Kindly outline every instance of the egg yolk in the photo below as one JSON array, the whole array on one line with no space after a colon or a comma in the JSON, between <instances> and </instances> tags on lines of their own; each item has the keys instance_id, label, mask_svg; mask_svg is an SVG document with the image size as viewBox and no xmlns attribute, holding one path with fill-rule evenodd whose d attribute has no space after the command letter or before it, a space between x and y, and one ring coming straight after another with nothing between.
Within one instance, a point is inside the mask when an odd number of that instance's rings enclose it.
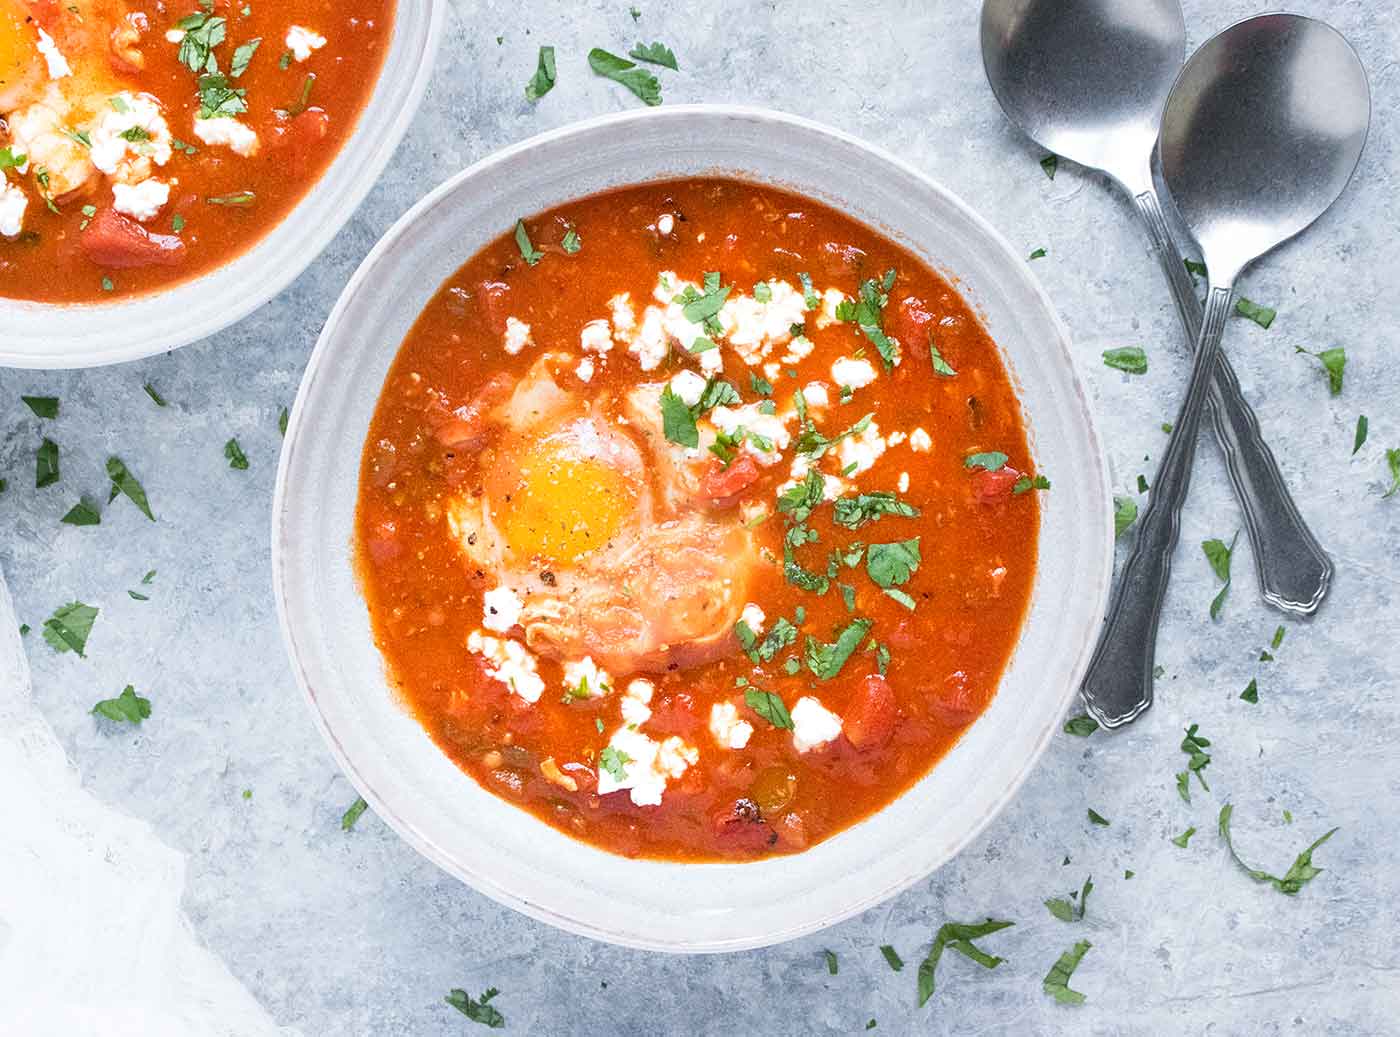
<instances>
[{"instance_id":1,"label":"egg yolk","mask_svg":"<svg viewBox=\"0 0 1400 1037\"><path fill-rule=\"evenodd\" d=\"M493 519L512 555L561 563L573 563L608 544L627 524L635 524L639 492L629 476L600 457L581 452L576 441L569 437L548 437L514 459L518 477L510 492L493 500Z\"/></svg>"}]
</instances>

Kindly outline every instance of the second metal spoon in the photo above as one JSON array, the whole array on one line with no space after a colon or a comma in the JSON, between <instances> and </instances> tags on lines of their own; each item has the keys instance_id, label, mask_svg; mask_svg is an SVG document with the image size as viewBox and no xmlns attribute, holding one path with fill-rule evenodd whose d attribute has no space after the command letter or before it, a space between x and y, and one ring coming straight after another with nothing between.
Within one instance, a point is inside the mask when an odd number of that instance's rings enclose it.
<instances>
[{"instance_id":1,"label":"second metal spoon","mask_svg":"<svg viewBox=\"0 0 1400 1037\"><path fill-rule=\"evenodd\" d=\"M1163 106L1184 59L1185 29L1179 0L984 0L980 41L988 79L1003 110L1028 136L1059 155L1108 174L1132 196L1161 263L1189 341L1196 342L1202 323L1202 308L1191 279L1172 240L1152 181L1151 162ZM1216 364L1208 398L1215 427L1245 519L1264 599L1284 611L1307 615L1321 604L1333 572L1332 563L1299 514L1232 369L1222 355Z\"/></svg>"}]
</instances>

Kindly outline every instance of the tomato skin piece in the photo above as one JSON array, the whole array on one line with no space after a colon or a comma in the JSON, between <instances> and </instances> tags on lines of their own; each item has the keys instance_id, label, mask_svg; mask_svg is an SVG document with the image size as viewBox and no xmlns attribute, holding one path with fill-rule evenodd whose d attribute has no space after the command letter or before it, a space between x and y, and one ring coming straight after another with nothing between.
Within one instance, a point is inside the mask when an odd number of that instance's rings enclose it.
<instances>
[{"instance_id":1,"label":"tomato skin piece","mask_svg":"<svg viewBox=\"0 0 1400 1037\"><path fill-rule=\"evenodd\" d=\"M177 266L186 259L186 245L178 236L150 233L137 222L111 209L100 209L79 235L79 243L86 257L98 266L119 269L153 266Z\"/></svg>"},{"instance_id":2,"label":"tomato skin piece","mask_svg":"<svg viewBox=\"0 0 1400 1037\"><path fill-rule=\"evenodd\" d=\"M972 491L977 503L989 505L1004 503L1012 497L1015 484L1022 477L1022 473L1008 465L994 471L978 468L972 471Z\"/></svg>"},{"instance_id":3,"label":"tomato skin piece","mask_svg":"<svg viewBox=\"0 0 1400 1037\"><path fill-rule=\"evenodd\" d=\"M285 149L286 159L289 171L294 178L300 179L310 172L318 147L329 131L330 116L323 108L312 106L280 124L276 130L278 134L277 147Z\"/></svg>"},{"instance_id":4,"label":"tomato skin piece","mask_svg":"<svg viewBox=\"0 0 1400 1037\"><path fill-rule=\"evenodd\" d=\"M484 281L476 288L476 299L482 315L488 327L498 334L504 334L507 314L507 301L510 291L509 284L499 281Z\"/></svg>"},{"instance_id":5,"label":"tomato skin piece","mask_svg":"<svg viewBox=\"0 0 1400 1037\"><path fill-rule=\"evenodd\" d=\"M761 473L752 456L745 454L740 456L725 467L716 459L705 473L700 482L699 495L712 501L726 501L736 496L757 481Z\"/></svg>"},{"instance_id":6,"label":"tomato skin piece","mask_svg":"<svg viewBox=\"0 0 1400 1037\"><path fill-rule=\"evenodd\" d=\"M887 319L887 332L900 341L906 355L912 354L921 359L929 359L927 347L930 329L936 317L918 297L906 296L897 305Z\"/></svg>"},{"instance_id":7,"label":"tomato skin piece","mask_svg":"<svg viewBox=\"0 0 1400 1037\"><path fill-rule=\"evenodd\" d=\"M931 688L926 692L931 712L944 722L955 727L964 727L977 717L982 706L966 672L959 669L948 675L941 686Z\"/></svg>"},{"instance_id":8,"label":"tomato skin piece","mask_svg":"<svg viewBox=\"0 0 1400 1037\"><path fill-rule=\"evenodd\" d=\"M888 742L900 720L898 705L894 692L885 677L871 673L863 679L843 717L842 728L847 740L858 750L863 752L879 748Z\"/></svg>"}]
</instances>

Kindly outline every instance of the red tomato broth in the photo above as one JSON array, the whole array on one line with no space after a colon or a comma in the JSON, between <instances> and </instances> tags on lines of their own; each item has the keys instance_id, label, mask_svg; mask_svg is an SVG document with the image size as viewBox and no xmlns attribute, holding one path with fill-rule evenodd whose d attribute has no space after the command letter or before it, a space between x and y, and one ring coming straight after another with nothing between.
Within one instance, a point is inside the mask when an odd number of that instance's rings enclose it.
<instances>
[{"instance_id":1,"label":"red tomato broth","mask_svg":"<svg viewBox=\"0 0 1400 1037\"><path fill-rule=\"evenodd\" d=\"M80 7L39 0L0 0L29 8L31 21L49 32L73 68L73 75L43 85L62 89L72 109L63 120L68 131L88 134L116 92L156 97L172 138L180 143L166 164L152 167L152 177L170 183L169 199L151 219L141 219L114 211L113 177L94 169L80 187L53 198L55 212L47 207L34 162L26 173L1 173L30 196L20 235L0 239L0 295L46 302L91 302L146 293L199 276L236 258L278 225L313 186L349 138L377 80L392 33L395 0L277 0L214 0L207 13L226 19L226 40L212 49L221 73L229 74L235 49L255 38L262 40L243 73L229 85L245 90L247 110L235 117L258 134L258 152L244 157L228 146L203 143L193 131L201 107L197 75L179 60L180 45L164 38L186 16L206 11L194 0L170 4L160 0L85 0ZM286 34L292 25L307 27L327 39L307 60L283 59ZM131 25L146 27L129 41L141 58L140 68L121 57L110 34ZM0 145L24 150L5 122L10 113L0 109Z\"/></svg>"},{"instance_id":2,"label":"red tomato broth","mask_svg":"<svg viewBox=\"0 0 1400 1037\"><path fill-rule=\"evenodd\" d=\"M995 345L961 296L904 248L823 205L771 188L727 180L699 179L634 186L576 201L525 221L541 261L527 266L509 233L487 246L444 283L407 335L386 378L363 452L357 516L357 560L375 636L396 691L438 746L482 786L572 836L622 855L693 861L749 858L804 850L877 811L925 775L987 706L1017 641L1033 584L1039 522L1037 493L989 492L964 459L974 452L1002 451L1016 473L1034 471L1020 407ZM799 642L758 666L734 644L719 659L656 676L647 735L677 734L699 750L699 761L667 785L661 806L637 806L626 791L597 795L598 755L619 723L620 672L608 697L560 702L560 663L540 659L546 692L531 705L491 678L463 644L482 624L482 596L497 580L467 559L442 517L445 502L461 492L478 493L491 447L444 447L433 433L453 407L475 419L471 402L491 383L496 398L547 350L579 354L582 325L607 313L607 300L623 291L644 305L663 269L698 283L703 271L719 271L737 293L766 278L798 283L799 271L854 298L861 280L898 271L885 313L885 328L902 342L903 362L840 404L833 402L816 424L830 435L870 411L883 434L922 426L934 441L927 454L892 445L847 491L894 490L901 471L909 472L909 489L898 496L921 510L918 518L886 516L853 532L834 523L830 503L818 505L808 523L820 540L797 550L804 565L820 570L832 546L920 538L921 563L904 588L918 603L913 613L880 591L861 567L841 570L838 580L856 588L852 614L834 583L822 597L786 582L781 563L784 515L772 514L751 534L779 560L757 567L746 595L773 621L805 607ZM737 678L780 695L789 709L805 694L846 718L852 734L798 754L791 736L747 708ZM782 668L808 634L829 643L854 614L873 620L870 636L890 649L885 682L872 681L878 658L863 645L831 681ZM861 349L875 362L875 349L850 322L819 328L806 322L814 353L772 380L779 413L790 409L793 390ZM618 346L581 392L595 398L696 365L674 350L659 371L641 374L634 357ZM708 729L710 705L731 700L754 729L746 748L721 748ZM790 447L780 464L734 480L738 498L772 503L789 474ZM534 344L513 357L502 350L501 329L507 313L531 325ZM750 402L749 366L726 348L723 376ZM925 338L931 325L954 378L934 374ZM567 791L540 772L546 756L576 779L578 791ZM571 227L582 245L573 255L560 246ZM656 232L660 213L675 214L673 233Z\"/></svg>"}]
</instances>

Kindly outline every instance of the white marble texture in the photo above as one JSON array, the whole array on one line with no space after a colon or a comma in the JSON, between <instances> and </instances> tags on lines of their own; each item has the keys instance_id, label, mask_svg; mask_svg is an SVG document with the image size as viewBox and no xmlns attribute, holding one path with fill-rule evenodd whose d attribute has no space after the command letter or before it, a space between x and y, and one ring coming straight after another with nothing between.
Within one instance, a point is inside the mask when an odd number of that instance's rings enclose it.
<instances>
[{"instance_id":1,"label":"white marble texture","mask_svg":"<svg viewBox=\"0 0 1400 1037\"><path fill-rule=\"evenodd\" d=\"M1 561L21 618L34 626L73 596L103 607L84 661L27 638L36 701L93 794L143 820L188 859L184 907L199 935L281 1024L312 1034L454 1034L479 1031L440 1000L450 987L501 987L497 1004L516 1034L839 1034L878 1020L878 1033L1369 1034L1400 1032L1400 852L1397 686L1400 682L1400 497L1383 502L1385 447L1400 447L1400 382L1390 357L1400 312L1396 250L1400 25L1390 4L1299 0L1296 9L1332 20L1357 46L1373 79L1375 122L1356 182L1331 215L1243 278L1243 293L1280 311L1271 331L1234 320L1226 344L1302 509L1339 564L1334 591L1315 621L1292 623L1274 664L1256 660L1281 618L1259 602L1243 537L1232 594L1218 623L1206 616L1215 581L1197 545L1241 526L1214 443L1203 442L1158 649L1165 674L1156 708L1124 735L1058 739L1015 803L958 859L900 898L824 934L768 950L724 957L670 958L605 947L531 922L445 877L367 813L350 835L338 823L354 794L324 749L289 675L270 602L267 515L278 449L277 412L290 401L319 324L354 265L389 223L431 185L498 146L587 115L638 103L586 69L586 49L660 38L675 48L683 71L661 73L667 100L761 103L815 117L894 149L959 193L1026 249L1049 249L1034 265L1066 318L1100 413L1120 493L1151 472L1184 375L1186 357L1169 299L1127 205L1096 178L1065 164L1052 184L1036 165L1041 153L1006 125L980 75L974 3L713 3L695 11L646 3L635 25L624 4L457 3L423 111L380 185L331 247L288 292L230 331L171 355L118 368L72 373L0 372ZM1009 960L991 974L947 955L934 1001L916 1010L914 969L939 923L993 914L1019 923L985 943ZM1229 861L1213 829L1218 806L1233 800L1237 843L1252 863L1281 872L1303 846L1335 824L1342 829L1316 856L1325 872L1294 899L1252 882ZM105 494L104 458L117 452L146 484L158 523L118 500L94 529L58 524L80 493ZM1187 808L1174 791L1182 727L1194 721L1212 741L1211 788ZM137 732L98 727L87 709L129 683L153 700L154 716ZM1081 936L1095 943L1074 979L1087 1005L1055 1005L1039 987L1054 958ZM1252 11L1242 0L1186 3L1193 43ZM541 42L558 47L560 84L535 107L521 97ZM1088 872L1096 879L1087 922L1063 924L1040 902L1077 888ZM1338 399L1298 346L1348 349L1346 388ZM1126 344L1150 351L1150 374L1133 379L1102 367L1101 350ZM62 481L34 490L33 452L43 434L62 445ZM17 400L21 393L61 396L60 419L41 423ZM221 448L236 434L251 460L248 472L229 470ZM1370 442L1350 457L1357 414L1370 416ZM147 603L126 596L149 568L158 569ZM895 975L877 949L892 943L909 964ZM1190 824L1201 830L1185 851L1167 841ZM141 390L149 380L171 401L158 410ZM1251 676L1259 678L1259 705L1237 698ZM822 949L840 954L840 975L827 975ZM1085 822L1089 805L1114 822L1106 829Z\"/></svg>"}]
</instances>

